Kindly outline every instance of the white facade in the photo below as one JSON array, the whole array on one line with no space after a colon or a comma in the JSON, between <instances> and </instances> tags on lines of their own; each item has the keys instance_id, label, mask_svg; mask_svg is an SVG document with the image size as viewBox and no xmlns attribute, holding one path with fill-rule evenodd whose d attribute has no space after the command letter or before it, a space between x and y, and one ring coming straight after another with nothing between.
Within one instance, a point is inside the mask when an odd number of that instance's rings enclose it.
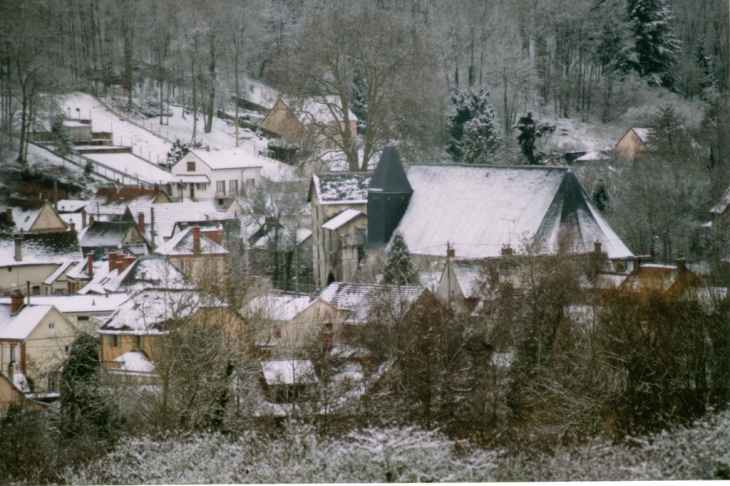
<instances>
[{"instance_id":1,"label":"white facade","mask_svg":"<svg viewBox=\"0 0 730 486\"><path fill-rule=\"evenodd\" d=\"M172 167L172 192L171 197L174 201L188 198L199 201L206 200L214 200L217 207L225 207L232 198L245 193L247 187L255 187L261 175L261 170L264 165L260 158L243 149L231 149L233 150L191 151Z\"/></svg>"}]
</instances>

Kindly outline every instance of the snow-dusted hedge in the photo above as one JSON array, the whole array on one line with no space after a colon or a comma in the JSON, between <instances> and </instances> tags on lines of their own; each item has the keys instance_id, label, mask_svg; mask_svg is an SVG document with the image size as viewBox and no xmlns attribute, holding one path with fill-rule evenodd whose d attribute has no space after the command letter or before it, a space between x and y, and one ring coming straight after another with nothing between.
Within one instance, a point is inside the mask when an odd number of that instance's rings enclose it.
<instances>
[{"instance_id":1,"label":"snow-dusted hedge","mask_svg":"<svg viewBox=\"0 0 730 486\"><path fill-rule=\"evenodd\" d=\"M190 436L184 439L157 441L146 438L126 439L115 451L77 471L69 471L65 477L72 483L275 483L298 482L477 481L665 480L710 479L714 477L727 478L730 471L730 414L726 412L701 421L692 428L661 433L619 445L603 443L558 450L554 455L516 456L471 448L449 440L437 433L412 428L390 429L372 429L352 433L344 439L320 439L312 429L304 426L293 426L277 439L252 433L235 438L212 434Z\"/></svg>"}]
</instances>

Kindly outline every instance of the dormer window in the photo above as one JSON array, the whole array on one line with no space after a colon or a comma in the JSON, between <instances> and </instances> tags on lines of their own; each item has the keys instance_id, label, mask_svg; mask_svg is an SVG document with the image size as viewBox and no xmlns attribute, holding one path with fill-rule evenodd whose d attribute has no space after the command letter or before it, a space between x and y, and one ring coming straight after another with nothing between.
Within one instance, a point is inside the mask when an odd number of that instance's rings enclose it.
<instances>
[{"instance_id":1,"label":"dormer window","mask_svg":"<svg viewBox=\"0 0 730 486\"><path fill-rule=\"evenodd\" d=\"M190 172L195 172L196 170L196 164L193 160L193 162L187 162L187 171Z\"/></svg>"}]
</instances>

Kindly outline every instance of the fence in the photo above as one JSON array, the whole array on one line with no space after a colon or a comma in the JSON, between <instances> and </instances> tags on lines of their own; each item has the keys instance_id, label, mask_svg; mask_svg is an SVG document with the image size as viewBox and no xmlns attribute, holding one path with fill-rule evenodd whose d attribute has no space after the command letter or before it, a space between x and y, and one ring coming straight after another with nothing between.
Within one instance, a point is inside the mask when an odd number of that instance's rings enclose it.
<instances>
[{"instance_id":1,"label":"fence","mask_svg":"<svg viewBox=\"0 0 730 486\"><path fill-rule=\"evenodd\" d=\"M90 163L92 167L92 173L98 176L113 182L117 182L123 185L136 185L149 188L154 186L154 182L146 181L84 156L76 153L70 153L65 155L61 155L46 145L34 142L30 142L34 145L48 151L70 163L75 165L83 169Z\"/></svg>"}]
</instances>

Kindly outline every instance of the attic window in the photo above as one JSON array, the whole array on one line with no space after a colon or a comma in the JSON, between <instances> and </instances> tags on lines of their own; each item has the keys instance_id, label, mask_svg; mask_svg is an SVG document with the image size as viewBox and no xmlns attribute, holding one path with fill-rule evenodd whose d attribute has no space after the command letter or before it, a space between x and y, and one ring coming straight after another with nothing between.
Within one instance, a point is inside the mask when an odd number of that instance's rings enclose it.
<instances>
[{"instance_id":1,"label":"attic window","mask_svg":"<svg viewBox=\"0 0 730 486\"><path fill-rule=\"evenodd\" d=\"M26 216L26 217L24 222L28 222L30 219L30 215Z\"/></svg>"},{"instance_id":2,"label":"attic window","mask_svg":"<svg viewBox=\"0 0 730 486\"><path fill-rule=\"evenodd\" d=\"M195 172L196 170L196 163L194 162L187 162L187 171L190 172Z\"/></svg>"},{"instance_id":3,"label":"attic window","mask_svg":"<svg viewBox=\"0 0 730 486\"><path fill-rule=\"evenodd\" d=\"M78 316L77 319L77 321L89 321L89 316Z\"/></svg>"}]
</instances>

